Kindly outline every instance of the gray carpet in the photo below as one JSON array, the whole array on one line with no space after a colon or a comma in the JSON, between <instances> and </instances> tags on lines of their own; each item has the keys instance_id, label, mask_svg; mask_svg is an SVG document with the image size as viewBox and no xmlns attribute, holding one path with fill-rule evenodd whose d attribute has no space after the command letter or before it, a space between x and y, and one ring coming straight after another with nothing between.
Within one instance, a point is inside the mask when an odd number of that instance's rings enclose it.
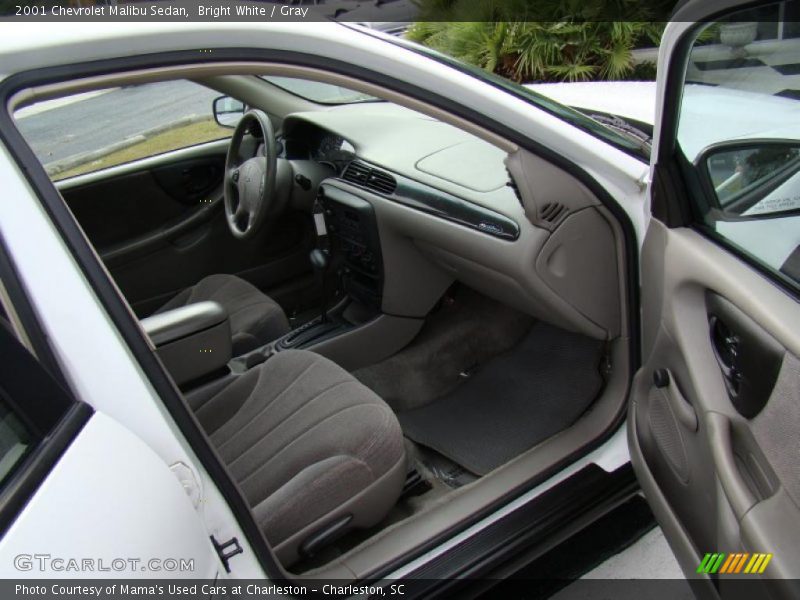
<instances>
[{"instance_id":1,"label":"gray carpet","mask_svg":"<svg viewBox=\"0 0 800 600\"><path fill-rule=\"evenodd\" d=\"M477 475L484 475L572 424L590 405L600 392L603 382L598 370L604 343L542 323L537 323L517 346L487 362L459 386L435 402L398 414L405 435L416 442L433 449Z\"/></svg>"},{"instance_id":2,"label":"gray carpet","mask_svg":"<svg viewBox=\"0 0 800 600\"><path fill-rule=\"evenodd\" d=\"M463 382L462 373L512 348L526 335L535 319L465 287L459 287L453 293L446 296L438 310L427 318L422 330L410 345L384 361L355 371L353 375L384 399L395 411L400 412L420 407L450 392Z\"/></svg>"}]
</instances>

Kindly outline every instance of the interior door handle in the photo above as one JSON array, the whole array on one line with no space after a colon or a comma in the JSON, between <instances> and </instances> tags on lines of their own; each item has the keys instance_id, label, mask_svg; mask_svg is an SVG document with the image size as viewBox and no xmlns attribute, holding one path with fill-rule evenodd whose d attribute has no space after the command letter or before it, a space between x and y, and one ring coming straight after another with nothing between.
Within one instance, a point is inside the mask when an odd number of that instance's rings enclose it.
<instances>
[{"instance_id":1,"label":"interior door handle","mask_svg":"<svg viewBox=\"0 0 800 600\"><path fill-rule=\"evenodd\" d=\"M733 398L737 395L741 387L742 375L740 367L740 339L719 317L711 315L709 323L712 345L716 359L722 372L729 393Z\"/></svg>"},{"instance_id":2,"label":"interior door handle","mask_svg":"<svg viewBox=\"0 0 800 600\"><path fill-rule=\"evenodd\" d=\"M653 371L653 381L655 386L660 389L664 396L667 400L673 413L683 426L688 430L693 432L697 431L698 425L698 419L695 410L689 401L685 399L678 388L677 384L672 382L673 377L667 369L662 368Z\"/></svg>"},{"instance_id":3,"label":"interior door handle","mask_svg":"<svg viewBox=\"0 0 800 600\"><path fill-rule=\"evenodd\" d=\"M739 522L754 504L758 501L743 479L738 468L734 455L731 434L731 423L729 418L719 413L711 412L706 415L706 423L708 427L711 450L716 472L728 501Z\"/></svg>"}]
</instances>

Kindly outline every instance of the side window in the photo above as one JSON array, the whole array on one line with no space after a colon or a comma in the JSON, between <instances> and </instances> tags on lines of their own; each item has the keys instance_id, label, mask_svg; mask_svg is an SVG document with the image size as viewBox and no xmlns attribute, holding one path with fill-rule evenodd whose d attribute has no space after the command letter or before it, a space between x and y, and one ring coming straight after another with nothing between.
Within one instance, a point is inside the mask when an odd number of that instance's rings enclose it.
<instances>
[{"instance_id":1,"label":"side window","mask_svg":"<svg viewBox=\"0 0 800 600\"><path fill-rule=\"evenodd\" d=\"M32 447L31 433L17 414L13 412L10 405L4 398L0 397L0 486L4 482Z\"/></svg>"},{"instance_id":2,"label":"side window","mask_svg":"<svg viewBox=\"0 0 800 600\"><path fill-rule=\"evenodd\" d=\"M54 180L63 179L209 141L230 137L232 129L218 125L213 114L213 104L219 93L186 79L98 90L39 102L17 110L15 116L19 129Z\"/></svg>"},{"instance_id":3,"label":"side window","mask_svg":"<svg viewBox=\"0 0 800 600\"><path fill-rule=\"evenodd\" d=\"M691 51L680 111L677 138L680 149L698 176L702 199L697 208L704 225L786 281L800 288L800 125L800 50L795 23L772 18L768 22L759 10L734 13L721 22L708 24L699 34Z\"/></svg>"},{"instance_id":4,"label":"side window","mask_svg":"<svg viewBox=\"0 0 800 600\"><path fill-rule=\"evenodd\" d=\"M7 317L6 288L0 279L0 295L4 300L0 308L0 417L0 534L7 528L78 433L92 411L86 405L75 401L67 390L59 384L26 347Z\"/></svg>"}]
</instances>

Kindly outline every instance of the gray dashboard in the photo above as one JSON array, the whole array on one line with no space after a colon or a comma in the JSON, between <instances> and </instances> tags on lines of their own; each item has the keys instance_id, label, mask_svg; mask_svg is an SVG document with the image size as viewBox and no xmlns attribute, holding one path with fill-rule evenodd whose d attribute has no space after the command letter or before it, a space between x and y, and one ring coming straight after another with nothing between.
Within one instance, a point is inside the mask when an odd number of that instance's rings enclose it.
<instances>
[{"instance_id":1,"label":"gray dashboard","mask_svg":"<svg viewBox=\"0 0 800 600\"><path fill-rule=\"evenodd\" d=\"M334 107L324 111L303 112L290 115L283 121L283 135L288 141L297 138L308 139L315 127L318 132L317 148L310 148L309 158L320 148L319 144L329 144L335 137L351 147L353 152L337 150L330 152L333 157L344 160L357 157L368 163L501 212L507 203L518 203L513 191L506 186L508 179L504 164L506 153L492 145L454 127L397 105L384 102L369 102Z\"/></svg>"},{"instance_id":2,"label":"gray dashboard","mask_svg":"<svg viewBox=\"0 0 800 600\"><path fill-rule=\"evenodd\" d=\"M325 110L295 113L284 118L282 132L287 158L301 164L317 164L328 170L322 185L338 188L369 202L375 209L385 270L382 306L383 313L414 318L425 317L453 281L459 281L541 319L596 338L611 339L621 334L619 237L612 220L591 192L564 171L521 149L512 155L455 127L391 103L373 102L333 107Z\"/></svg>"}]
</instances>

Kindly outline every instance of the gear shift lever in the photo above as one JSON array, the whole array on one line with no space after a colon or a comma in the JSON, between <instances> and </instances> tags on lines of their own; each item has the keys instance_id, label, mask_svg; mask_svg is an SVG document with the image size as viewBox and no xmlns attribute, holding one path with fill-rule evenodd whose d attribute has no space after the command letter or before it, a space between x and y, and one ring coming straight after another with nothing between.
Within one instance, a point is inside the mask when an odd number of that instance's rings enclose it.
<instances>
[{"instance_id":1,"label":"gear shift lever","mask_svg":"<svg viewBox=\"0 0 800 600\"><path fill-rule=\"evenodd\" d=\"M315 248L310 253L309 258L316 275L319 279L322 292L321 317L321 322L323 323L328 321L326 310L328 302L326 280L326 275L329 265L329 257L327 253L319 248Z\"/></svg>"}]
</instances>

